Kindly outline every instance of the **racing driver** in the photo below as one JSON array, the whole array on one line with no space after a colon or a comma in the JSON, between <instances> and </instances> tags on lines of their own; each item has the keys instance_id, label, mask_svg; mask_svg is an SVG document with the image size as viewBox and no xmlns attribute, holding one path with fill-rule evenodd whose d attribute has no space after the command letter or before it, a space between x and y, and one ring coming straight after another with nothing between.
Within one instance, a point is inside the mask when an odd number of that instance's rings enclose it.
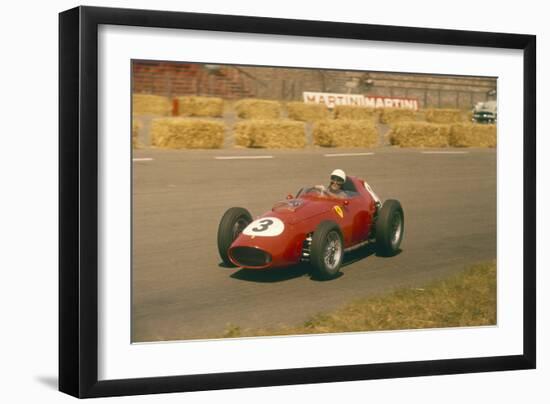
<instances>
[{"instance_id":1,"label":"racing driver","mask_svg":"<svg viewBox=\"0 0 550 404\"><path fill-rule=\"evenodd\" d=\"M335 169L330 176L330 183L327 190L328 193L333 196L345 198L347 194L343 189L343 185L346 180L346 175L344 171L340 169Z\"/></svg>"},{"instance_id":2,"label":"racing driver","mask_svg":"<svg viewBox=\"0 0 550 404\"><path fill-rule=\"evenodd\" d=\"M345 172L341 169L335 169L330 176L330 183L326 191L329 194L336 197L345 198L349 196L343 188L343 186L346 180L346 176ZM381 202L380 198L376 195L369 185L365 181L365 186L367 190L371 195L375 201L377 208L381 207ZM326 190L324 186L320 185L315 187L322 190Z\"/></svg>"},{"instance_id":3,"label":"racing driver","mask_svg":"<svg viewBox=\"0 0 550 404\"><path fill-rule=\"evenodd\" d=\"M346 175L344 171L340 169L335 169L330 176L330 182L328 188L323 185L316 185L315 188L330 195L330 196L342 198L346 198L348 195L343 189L343 185L346 180Z\"/></svg>"}]
</instances>

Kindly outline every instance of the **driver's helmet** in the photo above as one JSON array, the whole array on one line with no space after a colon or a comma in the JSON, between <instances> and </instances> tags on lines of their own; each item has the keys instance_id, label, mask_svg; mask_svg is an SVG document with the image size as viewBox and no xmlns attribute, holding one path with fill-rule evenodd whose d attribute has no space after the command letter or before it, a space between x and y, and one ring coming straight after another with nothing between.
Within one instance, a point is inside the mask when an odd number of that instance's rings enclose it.
<instances>
[{"instance_id":1,"label":"driver's helmet","mask_svg":"<svg viewBox=\"0 0 550 404\"><path fill-rule=\"evenodd\" d=\"M346 175L344 171L340 169L335 169L331 174L330 178L332 182L333 181L337 181L336 182L341 184L342 185L346 180Z\"/></svg>"}]
</instances>

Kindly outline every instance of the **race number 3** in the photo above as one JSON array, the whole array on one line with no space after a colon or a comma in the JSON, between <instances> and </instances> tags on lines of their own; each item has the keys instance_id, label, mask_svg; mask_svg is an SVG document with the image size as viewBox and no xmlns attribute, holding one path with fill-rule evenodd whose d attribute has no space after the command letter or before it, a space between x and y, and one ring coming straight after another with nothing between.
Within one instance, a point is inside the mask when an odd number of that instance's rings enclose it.
<instances>
[{"instance_id":1,"label":"race number 3","mask_svg":"<svg viewBox=\"0 0 550 404\"><path fill-rule=\"evenodd\" d=\"M274 224L273 223L273 220L269 219L265 219L260 221L260 227L255 227L251 229L254 232L262 232L268 229L270 225Z\"/></svg>"},{"instance_id":2,"label":"race number 3","mask_svg":"<svg viewBox=\"0 0 550 404\"><path fill-rule=\"evenodd\" d=\"M280 219L273 217L263 217L252 222L244 229L243 234L251 236L270 237L278 236L283 232L284 228L284 223Z\"/></svg>"}]
</instances>

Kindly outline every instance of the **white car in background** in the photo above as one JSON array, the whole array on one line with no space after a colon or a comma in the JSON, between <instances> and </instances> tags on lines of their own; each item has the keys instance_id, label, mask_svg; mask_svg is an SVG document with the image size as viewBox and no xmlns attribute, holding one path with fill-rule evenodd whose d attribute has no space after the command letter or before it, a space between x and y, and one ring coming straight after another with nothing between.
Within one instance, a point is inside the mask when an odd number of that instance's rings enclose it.
<instances>
[{"instance_id":1,"label":"white car in background","mask_svg":"<svg viewBox=\"0 0 550 404\"><path fill-rule=\"evenodd\" d=\"M485 102L478 102L475 106L473 110L472 118L472 122L477 123L496 123L497 119L497 101L487 101Z\"/></svg>"}]
</instances>

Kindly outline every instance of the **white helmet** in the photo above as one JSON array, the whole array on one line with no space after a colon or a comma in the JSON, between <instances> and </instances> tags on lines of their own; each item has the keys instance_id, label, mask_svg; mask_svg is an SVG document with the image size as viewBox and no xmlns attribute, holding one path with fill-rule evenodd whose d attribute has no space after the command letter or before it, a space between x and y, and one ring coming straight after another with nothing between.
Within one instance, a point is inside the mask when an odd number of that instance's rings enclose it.
<instances>
[{"instance_id":1,"label":"white helmet","mask_svg":"<svg viewBox=\"0 0 550 404\"><path fill-rule=\"evenodd\" d=\"M331 174L331 179L333 176L338 177L344 182L346 181L346 175L344 171L340 169L335 169Z\"/></svg>"}]
</instances>

